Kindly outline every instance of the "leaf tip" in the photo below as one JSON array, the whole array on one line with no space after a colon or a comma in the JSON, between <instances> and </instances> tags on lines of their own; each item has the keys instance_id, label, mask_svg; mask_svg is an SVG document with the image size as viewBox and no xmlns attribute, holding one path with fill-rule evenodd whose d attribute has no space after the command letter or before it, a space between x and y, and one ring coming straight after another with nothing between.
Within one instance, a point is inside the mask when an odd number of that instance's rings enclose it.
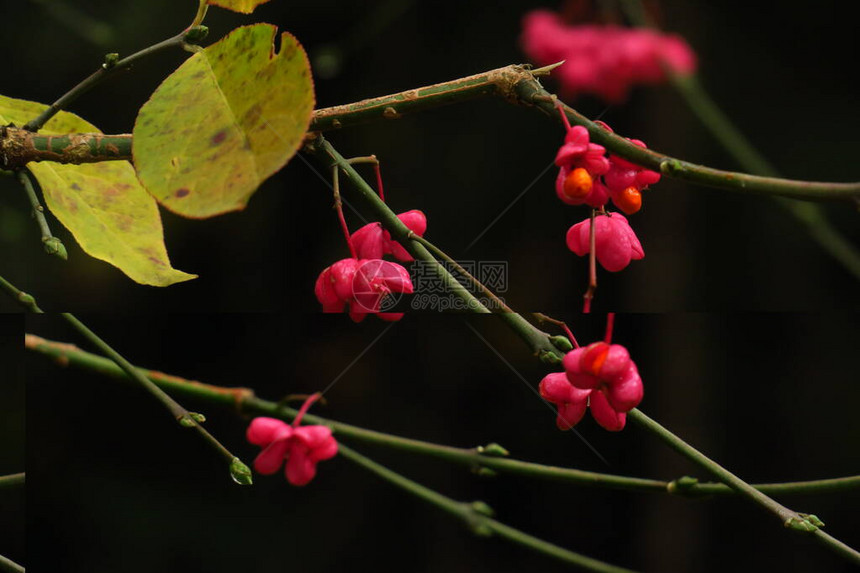
<instances>
[{"instance_id":1,"label":"leaf tip","mask_svg":"<svg viewBox=\"0 0 860 573\"><path fill-rule=\"evenodd\" d=\"M258 6L269 1L270 0L207 0L207 5L215 6L236 12L246 14L252 13L256 8Z\"/></svg>"}]
</instances>

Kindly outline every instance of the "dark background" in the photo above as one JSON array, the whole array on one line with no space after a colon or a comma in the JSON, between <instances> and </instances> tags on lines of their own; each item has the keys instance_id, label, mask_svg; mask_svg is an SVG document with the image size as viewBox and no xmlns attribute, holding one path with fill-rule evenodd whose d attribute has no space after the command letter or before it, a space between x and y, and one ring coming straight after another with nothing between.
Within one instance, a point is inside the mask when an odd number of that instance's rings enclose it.
<instances>
[{"instance_id":1,"label":"dark background","mask_svg":"<svg viewBox=\"0 0 860 573\"><path fill-rule=\"evenodd\" d=\"M223 460L196 435L179 427L152 397L127 383L60 366L29 352L25 363L28 374L28 567L30 572L271 571L401 570L420 571L567 571L551 559L498 539L477 539L457 520L339 457L320 463L318 477L305 488L290 487L281 475L257 476L253 488L233 485ZM491 317L409 316L385 333L386 324L373 319L356 326L340 316L235 314L81 318L136 364L219 385L252 387L264 399L323 390L366 350L327 393L328 406L314 406L313 412L333 419L414 438L466 447L498 441L520 459L618 474L670 479L685 475L706 476L654 437L632 424L616 435L600 429L589 416L577 428L608 462L604 465L574 434L556 431L553 412L533 394L538 381L552 369L531 358L523 344ZM723 316L712 314L618 315L614 340L628 347L639 368L646 388L642 410L745 479L754 482L812 479L857 474L856 323L850 315L754 314ZM342 440L381 463L458 500L485 500L505 523L584 554L643 571L850 571L848 564L808 538L784 529L775 517L746 501L732 498L697 500L587 488L505 474L489 479L471 474L467 468L430 458ZM787 506L822 517L829 533L856 547L860 542L855 518L860 495L853 493L780 497ZM186 399L185 406L206 413L208 429L249 464L259 450L243 440L247 421L236 413ZM28 330L43 337L81 342L57 317L28 317ZM583 344L603 337L604 317L578 318L571 326ZM509 361L515 373L468 327L472 327Z\"/></svg>"},{"instance_id":2,"label":"dark background","mask_svg":"<svg viewBox=\"0 0 860 573\"><path fill-rule=\"evenodd\" d=\"M24 316L0 315L0 476L25 472L25 403L22 336ZM25 487L14 487L0 488L0 554L16 562L26 562L25 533Z\"/></svg>"},{"instance_id":3,"label":"dark background","mask_svg":"<svg viewBox=\"0 0 860 573\"><path fill-rule=\"evenodd\" d=\"M552 160L564 134L556 123L532 111L485 99L331 134L330 139L344 156L376 154L382 159L390 206L398 212L420 207L429 215L428 237L458 259L509 260L512 281L507 300L516 308L555 310L576 308L587 279L587 262L565 249L566 228L587 216L585 209L562 206L553 193L553 168L469 250L465 248ZM135 285L116 269L86 256L56 220L52 226L70 250L67 264L44 255L22 191L13 179L0 180L0 245L5 276L35 296L46 309L125 310L133 309L259 311L315 308L312 285L321 269L347 255L331 208L330 191L299 157L260 188L245 212L194 222L163 212L167 247L176 268L201 275L197 280L163 289ZM658 14L664 29L683 34L698 53L703 84L754 143L789 178L856 181L858 116L851 70L855 69L856 35L843 3L822 1L812 11L803 3L782 3L777 11L755 12L747 2L664 2ZM666 180L647 193L644 209L632 219L647 256L619 274L602 273L595 310L784 310L857 307L857 282L808 237L802 226L771 201ZM560 3L510 2L487 7L485 2L293 2L274 0L247 17L212 8L207 19L213 42L238 25L266 20L294 33L309 51L314 65L318 107L340 104L451 79L525 60L517 44L521 16L533 6L559 7ZM125 55L170 36L188 24L195 2L74 2L77 10L103 24L94 31L47 2L4 3L4 38L15 54L0 73L0 93L49 103L95 69L109 50ZM695 162L734 170L738 166L716 146L670 85L637 89L627 104L610 107L588 97L573 103L589 117L600 115L622 135L641 138L655 149ZM178 51L154 56L82 97L71 108L107 132L130 132L137 109L187 54ZM860 244L856 213L843 206L829 206L828 216L854 244ZM363 224L352 212L347 213L352 230Z\"/></svg>"}]
</instances>

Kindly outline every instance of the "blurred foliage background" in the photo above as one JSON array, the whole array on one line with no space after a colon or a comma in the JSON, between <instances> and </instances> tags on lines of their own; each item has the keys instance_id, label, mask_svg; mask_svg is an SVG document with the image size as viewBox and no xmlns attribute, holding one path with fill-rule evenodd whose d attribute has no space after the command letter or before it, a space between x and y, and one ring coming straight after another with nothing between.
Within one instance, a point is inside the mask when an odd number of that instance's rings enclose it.
<instances>
[{"instance_id":1,"label":"blurred foliage background","mask_svg":"<svg viewBox=\"0 0 860 573\"><path fill-rule=\"evenodd\" d=\"M27 487L28 566L30 571L121 571L128 573L156 571L334 571L354 568L384 571L564 571L567 567L502 540L476 538L462 523L339 457L319 464L317 478L305 488L290 487L282 475L256 476L252 488L233 485L223 459L192 432L182 429L154 399L132 384L62 367L28 352ZM708 477L656 439L633 424L617 435L602 430L589 416L576 428L607 462L602 462L575 434L556 430L554 412L534 394L538 381L554 368L542 364L493 317L410 316L392 327L375 319L354 325L341 316L252 314L193 315L181 314L129 318L88 315L80 317L137 365L218 385L251 387L265 400L322 390L338 379L326 394L328 405L313 406L317 415L414 438L468 448L497 441L519 459L602 472L667 479L688 475ZM618 315L614 340L629 347L646 385L642 410L750 482L812 479L857 474L856 326L852 316L756 313L724 316L714 314ZM457 500L485 500L501 521L576 551L641 571L849 571L849 565L807 537L785 530L772 515L736 497L695 500L582 487L513 475L481 478L462 466L344 439L358 451ZM857 548L860 540L855 518L860 492L780 497L791 509L818 514L831 534ZM209 430L249 464L260 450L243 439L248 420L233 412L185 399L185 406L205 413ZM64 323L52 318L30 316L27 330L52 339L81 342ZM603 337L604 316L579 317L571 326L583 345Z\"/></svg>"},{"instance_id":2,"label":"blurred foliage background","mask_svg":"<svg viewBox=\"0 0 860 573\"><path fill-rule=\"evenodd\" d=\"M429 238L460 260L509 260L512 283L506 298L515 309L566 310L576 308L587 279L587 262L565 249L566 228L586 217L586 209L561 206L553 192L555 168L544 173L564 135L557 122L498 100L481 100L334 133L329 138L344 156L375 154L381 157L389 202L397 212L419 207L429 215ZM85 255L56 220L52 226L70 250L66 264L44 254L22 190L12 178L0 180L0 241L5 276L36 296L46 309L122 310L131 309L257 311L316 308L311 286L320 270L347 254L332 212L330 190L300 155L262 187L244 212L196 222L163 212L167 246L175 267L201 275L197 280L164 289L136 286L117 270ZM857 39L840 3L824 1L811 10L801 3L758 12L745 2L666 2L653 5L664 30L682 34L698 53L703 84L758 148L789 178L842 181L856 180L858 117L855 91L845 72L854 67ZM777 310L857 307L857 282L807 236L801 225L771 201L664 180L646 195L645 208L631 220L645 247L646 259L617 274L603 273L595 310L665 311ZM297 35L312 58L319 107L349 102L464 76L525 60L518 46L521 15L536 7L559 8L560 2L509 2L487 9L483 2L295 2L272 0L247 17L212 8L206 22L213 42L238 25L267 20ZM16 59L0 73L0 93L49 103L95 69L109 50L125 55L177 33L191 20L195 2L52 1L7 3L3 12ZM623 135L644 139L650 147L691 161L736 170L669 85L637 89L626 104L608 107L588 97L573 102L585 115L602 118ZM108 132L131 132L137 109L187 54L177 51L157 55L84 95L71 109ZM860 243L857 213L844 206L826 206L828 217L855 245ZM467 247L533 181L533 187L473 245ZM362 219L348 211L351 228L359 228Z\"/></svg>"}]
</instances>

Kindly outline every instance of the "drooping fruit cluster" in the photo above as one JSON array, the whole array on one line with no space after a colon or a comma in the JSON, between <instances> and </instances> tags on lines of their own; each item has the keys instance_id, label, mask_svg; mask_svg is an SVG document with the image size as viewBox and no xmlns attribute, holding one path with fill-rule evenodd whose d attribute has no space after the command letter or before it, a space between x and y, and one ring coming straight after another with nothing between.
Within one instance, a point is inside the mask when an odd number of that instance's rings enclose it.
<instances>
[{"instance_id":1,"label":"drooping fruit cluster","mask_svg":"<svg viewBox=\"0 0 860 573\"><path fill-rule=\"evenodd\" d=\"M635 364L624 346L603 342L597 342L585 347L581 347L567 353L563 361L565 372L548 374L541 382L539 388L542 397L558 406L557 425L562 430L570 429L581 420L589 406L596 422L609 431L620 431L626 424L626 413L637 406L643 398L643 384Z\"/></svg>"},{"instance_id":2,"label":"drooping fruit cluster","mask_svg":"<svg viewBox=\"0 0 860 573\"><path fill-rule=\"evenodd\" d=\"M605 269L611 272L616 272L622 270L633 260L638 260L644 258L644 251L637 237L624 216L618 213L614 213L610 216L601 214L595 217L595 254L598 261ZM566 236L566 242L569 249L580 256L584 256L590 252L590 240L591 220L587 219L570 227Z\"/></svg>"},{"instance_id":3,"label":"drooping fruit cluster","mask_svg":"<svg viewBox=\"0 0 860 573\"><path fill-rule=\"evenodd\" d=\"M640 210L642 203L642 191L650 185L658 182L661 177L659 173L634 164L625 159L614 154L607 156L603 146L590 142L590 137L586 128L580 125L568 126L565 139L556 156L555 163L560 169L556 181L556 194L564 202L571 205L587 204L593 208L601 208L611 200L616 207L626 214L630 215ZM642 141L633 139L631 143L643 148L647 147ZM612 132L611 128L603 122L595 122L602 128Z\"/></svg>"},{"instance_id":4,"label":"drooping fruit cluster","mask_svg":"<svg viewBox=\"0 0 860 573\"><path fill-rule=\"evenodd\" d=\"M632 163L614 154L606 155L605 147L591 142L588 130L580 125L570 126L564 111L559 109L567 129L565 139L556 156L555 163L559 168L556 184L556 195L564 202L571 205L587 205L601 212L595 216L595 255L602 266L613 273L624 268L632 261L644 258L644 250L625 217L619 214L606 213L605 206L610 201L625 214L634 214L642 207L642 191L660 180L660 174ZM590 253L590 238L591 220L587 219L571 227L567 234L567 246L580 257ZM645 144L638 140L630 140L633 144L645 148ZM612 131L604 122L597 122L601 128Z\"/></svg>"},{"instance_id":5,"label":"drooping fruit cluster","mask_svg":"<svg viewBox=\"0 0 860 573\"><path fill-rule=\"evenodd\" d=\"M369 314L374 314L384 321L397 321L403 317L403 312L385 312L396 304L397 295L413 293L413 285L408 271L400 264L382 259L387 253L406 263L414 259L401 245L392 239L389 232L383 229L380 223L369 223L350 235L348 241L353 257L341 260L323 270L315 283L315 294L325 313L340 313L346 311L354 322L360 322ZM413 210L398 215L399 219L417 236L423 236L427 226L426 216L421 211Z\"/></svg>"},{"instance_id":6,"label":"drooping fruit cluster","mask_svg":"<svg viewBox=\"0 0 860 573\"><path fill-rule=\"evenodd\" d=\"M333 458L338 453L338 445L329 427L319 425L299 426L300 421L309 407L321 395L315 394L307 399L291 425L281 420L268 417L257 417L250 424L246 433L248 441L263 448L254 461L253 466L256 471L265 475L274 474L286 460L285 471L286 478L292 485L299 486L307 485L315 476L317 462Z\"/></svg>"},{"instance_id":7,"label":"drooping fruit cluster","mask_svg":"<svg viewBox=\"0 0 860 573\"><path fill-rule=\"evenodd\" d=\"M392 321L401 320L403 313L383 312L388 307L393 306L392 295L414 292L409 272L399 264L379 259L361 259L347 258L339 261L322 272L316 281L315 294L321 304L325 313L340 313L347 310L351 319L355 322L360 322L368 314L376 314L381 320Z\"/></svg>"},{"instance_id":8,"label":"drooping fruit cluster","mask_svg":"<svg viewBox=\"0 0 860 573\"><path fill-rule=\"evenodd\" d=\"M584 93L594 94L612 103L618 103L626 98L631 87L637 84L654 84L667 81L666 67L677 74L689 74L696 70L696 56L684 39L676 35L666 35L650 29L588 24L572 26L566 24L559 15L547 10L536 10L524 15L521 42L523 50L530 59L540 66L566 61L556 72L565 96L574 96Z\"/></svg>"}]
</instances>

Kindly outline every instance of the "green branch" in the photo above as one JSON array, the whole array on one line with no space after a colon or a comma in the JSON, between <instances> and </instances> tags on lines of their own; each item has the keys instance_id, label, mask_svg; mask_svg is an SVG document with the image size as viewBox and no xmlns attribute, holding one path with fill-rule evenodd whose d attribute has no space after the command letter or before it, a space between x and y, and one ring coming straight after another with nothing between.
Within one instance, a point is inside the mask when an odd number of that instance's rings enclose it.
<instances>
[{"instance_id":1,"label":"green branch","mask_svg":"<svg viewBox=\"0 0 860 573\"><path fill-rule=\"evenodd\" d=\"M132 160L132 138L131 134L107 135L96 133L89 133L54 135L40 135L22 128L8 127L0 127L0 161L5 169L20 169L31 161L50 161L66 164L78 164L117 160Z\"/></svg>"},{"instance_id":2,"label":"green branch","mask_svg":"<svg viewBox=\"0 0 860 573\"><path fill-rule=\"evenodd\" d=\"M465 464L482 466L494 469L581 483L641 491L661 491L688 495L700 486L688 477L668 483L658 481L604 475L493 457L504 451L497 446L471 450L442 446L375 432L336 422L308 414L304 418L311 423L327 425L340 435L420 453L428 454ZM785 527L810 534L827 546L855 563L860 563L860 553L821 530L823 523L814 515L800 514L783 506L770 498L759 489L745 482L697 450L635 408L628 413L629 418L656 435L674 449L716 477L733 490L779 516ZM191 396L234 407L242 411L292 419L298 412L277 404L255 398L250 390L238 388L224 389L150 371L135 371L140 375L149 377L152 382ZM24 341L27 348L53 357L62 365L68 364L86 368L116 377L122 377L122 371L117 372L117 366L103 358L81 351L72 346L48 341L28 334ZM835 491L858 487L860 476L795 484L770 484L776 487L775 493L822 491ZM702 484L705 488L700 493L721 493L714 484Z\"/></svg>"},{"instance_id":3,"label":"green branch","mask_svg":"<svg viewBox=\"0 0 860 573\"><path fill-rule=\"evenodd\" d=\"M798 513L780 504L710 459L664 427L637 409L632 409L627 417L658 437L673 449L720 480L743 496L777 516L786 528L801 532L814 534L816 539L856 564L860 565L860 553L840 541L820 530L825 524L814 515Z\"/></svg>"},{"instance_id":4,"label":"green branch","mask_svg":"<svg viewBox=\"0 0 860 573\"><path fill-rule=\"evenodd\" d=\"M683 478L670 482L606 474L532 463L508 458L505 450L497 445L472 448L457 448L370 430L307 413L304 418L309 423L328 426L339 436L421 455L426 455L472 468L487 468L498 472L515 474L579 485L648 493L666 493L686 497L702 497L710 495L731 495L737 493L722 483L700 483L693 478ZM251 389L214 386L155 371L139 369L151 381L172 394L191 399L200 400L253 415L263 415L293 421L297 411L277 403L256 398ZM25 348L53 359L59 365L76 367L118 379L127 379L125 373L113 362L103 357L81 350L74 345L46 340L28 333L25 337ZM860 475L840 478L786 483L758 484L751 486L762 492L776 494L822 494L860 489Z\"/></svg>"},{"instance_id":5,"label":"green branch","mask_svg":"<svg viewBox=\"0 0 860 573\"><path fill-rule=\"evenodd\" d=\"M497 521L491 517L493 513L491 508L483 501L467 502L458 502L399 474L381 465L340 443L339 454L375 474L386 481L447 512L464 521L476 535L487 537L497 535L546 555L590 571L603 572L630 572L630 570L612 565L568 550L535 537Z\"/></svg>"},{"instance_id":6,"label":"green branch","mask_svg":"<svg viewBox=\"0 0 860 573\"><path fill-rule=\"evenodd\" d=\"M25 473L21 473L13 474L2 476L0 476L0 489L8 487L10 488L26 484L25 483Z\"/></svg>"},{"instance_id":7,"label":"green branch","mask_svg":"<svg viewBox=\"0 0 860 573\"><path fill-rule=\"evenodd\" d=\"M211 446L228 459L231 477L239 484L246 485L251 483L251 470L235 456L201 425L206 419L201 414L188 411L140 372L121 355L80 321L70 313L61 313L62 318L91 343L102 351L129 378L138 383L163 404L183 427L194 428ZM0 276L0 287L31 312L42 313L33 297L24 293Z\"/></svg>"},{"instance_id":8,"label":"green branch","mask_svg":"<svg viewBox=\"0 0 860 573\"><path fill-rule=\"evenodd\" d=\"M548 69L529 71L525 66L511 65L466 77L402 92L368 99L353 103L331 107L315 111L308 131L324 131L343 128L378 120L395 120L406 114L478 98L492 96L501 96L516 103L516 96L513 89L517 82L548 73Z\"/></svg>"},{"instance_id":9,"label":"green branch","mask_svg":"<svg viewBox=\"0 0 860 573\"><path fill-rule=\"evenodd\" d=\"M63 260L67 260L68 256L65 247L59 238L53 236L50 229L44 214L44 209L40 203L30 176L26 170L17 171L18 180L22 183L32 207L34 216L40 228L43 247L47 253L58 257Z\"/></svg>"},{"instance_id":10,"label":"green branch","mask_svg":"<svg viewBox=\"0 0 860 573\"><path fill-rule=\"evenodd\" d=\"M238 483L244 485L252 483L250 469L235 456L201 425L206 420L201 414L194 412L189 412L136 368L102 339L70 313L60 314L69 324L120 368L129 378L138 383L165 406L183 427L194 428L206 442L228 460L232 477Z\"/></svg>"},{"instance_id":11,"label":"green branch","mask_svg":"<svg viewBox=\"0 0 860 573\"><path fill-rule=\"evenodd\" d=\"M322 131L380 119L393 119L408 113L437 107L459 101L489 95L501 96L510 102L533 106L555 117L557 113L555 106L556 97L542 88L536 77L547 74L555 65L531 71L525 66L512 65L473 76L358 102L317 111L311 123L311 130ZM622 136L608 132L566 105L565 110L571 123L582 125L588 129L593 139L614 153L642 166L661 172L666 175L708 186L744 192L791 197L810 200L860 200L860 183L809 182L751 175L714 169L680 160L651 150L638 147Z\"/></svg>"},{"instance_id":12,"label":"green branch","mask_svg":"<svg viewBox=\"0 0 860 573\"><path fill-rule=\"evenodd\" d=\"M588 130L593 141L606 147L609 151L643 167L657 171L664 175L705 186L752 194L788 197L797 199L821 201L830 200L840 200L855 203L860 199L860 182L843 183L803 181L753 175L716 169L684 161L647 148L638 147L625 138L605 130L569 106L562 104L563 109L571 124L581 125ZM536 80L520 82L517 86L517 91L524 103L530 103L550 116L557 115L556 96L544 90Z\"/></svg>"},{"instance_id":13,"label":"green branch","mask_svg":"<svg viewBox=\"0 0 860 573\"><path fill-rule=\"evenodd\" d=\"M43 312L38 306L33 296L19 289L10 283L0 275L0 289L4 290L13 300L29 312L36 313L41 313Z\"/></svg>"},{"instance_id":14,"label":"green branch","mask_svg":"<svg viewBox=\"0 0 860 573\"><path fill-rule=\"evenodd\" d=\"M24 573L26 569L22 566L1 555L0 556L0 571L15 573Z\"/></svg>"}]
</instances>

